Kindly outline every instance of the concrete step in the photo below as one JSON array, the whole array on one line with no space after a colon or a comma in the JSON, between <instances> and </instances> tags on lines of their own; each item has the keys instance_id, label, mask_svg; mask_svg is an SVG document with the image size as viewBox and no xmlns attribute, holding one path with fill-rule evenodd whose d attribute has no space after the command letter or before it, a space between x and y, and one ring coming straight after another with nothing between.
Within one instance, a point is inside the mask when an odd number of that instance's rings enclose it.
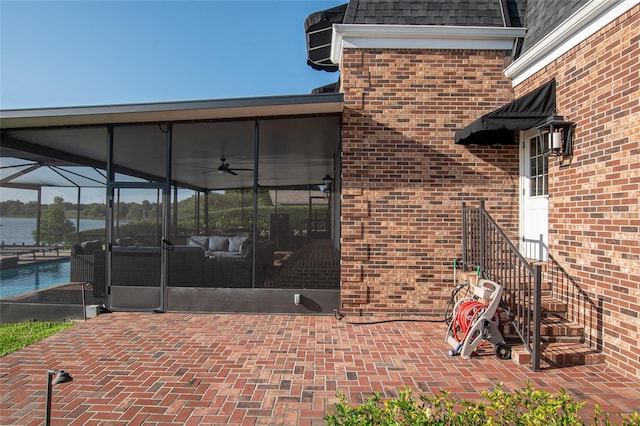
<instances>
[{"instance_id":1,"label":"concrete step","mask_svg":"<svg viewBox=\"0 0 640 426\"><path fill-rule=\"evenodd\" d=\"M541 366L554 367L560 367L574 365L588 365L604 363L605 357L602 353L584 344L584 327L566 319L567 305L551 297L542 297L542 316L540 324L541 344L542 348L541 361ZM512 348L512 359L518 364L531 364L531 355L521 344Z\"/></svg>"},{"instance_id":2,"label":"concrete step","mask_svg":"<svg viewBox=\"0 0 640 426\"><path fill-rule=\"evenodd\" d=\"M542 341L550 343L584 343L584 327L574 322L569 321L561 316L551 314L543 317L541 320L540 332Z\"/></svg>"},{"instance_id":3,"label":"concrete step","mask_svg":"<svg viewBox=\"0 0 640 426\"><path fill-rule=\"evenodd\" d=\"M546 324L543 318L540 331L542 343L585 343L584 328L580 325L571 323L563 324ZM500 332L507 338L514 339L519 339L519 335L517 333L513 324L508 323L506 324L501 324Z\"/></svg>"},{"instance_id":4,"label":"concrete step","mask_svg":"<svg viewBox=\"0 0 640 426\"><path fill-rule=\"evenodd\" d=\"M584 327L576 323L570 322L562 318L553 317L549 318L542 318L540 330L541 338L541 343L584 343ZM517 340L519 338L512 323L503 323L501 325L501 333L507 338Z\"/></svg>"},{"instance_id":5,"label":"concrete step","mask_svg":"<svg viewBox=\"0 0 640 426\"><path fill-rule=\"evenodd\" d=\"M542 352L541 357L541 366L558 367L573 365L588 365L604 363L606 357L602 353L584 344L584 327L565 318L568 308L566 303L560 301L552 296L553 285L549 280L544 278L544 273L546 269L546 263L542 263L543 271L540 327ZM512 349L512 359L518 364L531 364L531 356L527 349L521 344L516 344ZM507 318L507 314L503 312L501 316L501 330L507 341L512 341L514 336L518 338L513 326ZM458 283L466 279L473 285L477 280L475 271L458 271ZM517 300L514 294L507 292L503 295L504 300ZM516 306L510 306L512 312L517 312Z\"/></svg>"},{"instance_id":6,"label":"concrete step","mask_svg":"<svg viewBox=\"0 0 640 426\"><path fill-rule=\"evenodd\" d=\"M602 353L584 344L576 343L549 343L542 345L541 366L554 367L561 367L577 365L592 365L604 363L606 357ZM514 346L512 349L512 359L516 364L525 365L531 363L531 354L522 346Z\"/></svg>"},{"instance_id":7,"label":"concrete step","mask_svg":"<svg viewBox=\"0 0 640 426\"><path fill-rule=\"evenodd\" d=\"M564 317L567 312L567 304L551 296L543 295L541 298L541 313L542 317L554 316L555 317ZM523 309L518 309L518 306L514 302L509 304L509 309L513 312L517 312L525 310Z\"/></svg>"},{"instance_id":8,"label":"concrete step","mask_svg":"<svg viewBox=\"0 0 640 426\"><path fill-rule=\"evenodd\" d=\"M549 315L551 314L556 315L560 313L564 315L567 311L567 304L551 296L543 296L541 300L542 305L542 309L543 315Z\"/></svg>"}]
</instances>

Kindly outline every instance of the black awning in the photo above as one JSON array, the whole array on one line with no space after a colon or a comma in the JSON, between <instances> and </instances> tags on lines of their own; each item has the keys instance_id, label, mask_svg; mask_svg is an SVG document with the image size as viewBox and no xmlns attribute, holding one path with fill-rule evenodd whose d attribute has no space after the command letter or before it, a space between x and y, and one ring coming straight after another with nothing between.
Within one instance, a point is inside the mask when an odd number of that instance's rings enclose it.
<instances>
[{"instance_id":1,"label":"black awning","mask_svg":"<svg viewBox=\"0 0 640 426\"><path fill-rule=\"evenodd\" d=\"M332 25L343 23L345 13L347 8L347 3L327 10L316 12L308 16L305 21L305 29L307 44L307 62L313 69L333 72L338 70L338 65L331 62L330 57L332 33Z\"/></svg>"},{"instance_id":2,"label":"black awning","mask_svg":"<svg viewBox=\"0 0 640 426\"><path fill-rule=\"evenodd\" d=\"M455 143L463 145L477 144L479 145L514 144L515 140L513 132L533 128L543 123L547 117L555 113L556 105L555 101L556 87L555 79L547 83L504 106L497 109L481 117L463 129L456 132L455 137Z\"/></svg>"}]
</instances>

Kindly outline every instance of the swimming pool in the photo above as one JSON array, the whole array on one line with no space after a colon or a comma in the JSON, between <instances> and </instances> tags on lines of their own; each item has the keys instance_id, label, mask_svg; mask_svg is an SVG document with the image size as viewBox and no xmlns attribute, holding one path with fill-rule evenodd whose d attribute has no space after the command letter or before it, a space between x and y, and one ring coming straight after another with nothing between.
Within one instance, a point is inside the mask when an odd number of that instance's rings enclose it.
<instances>
[{"instance_id":1,"label":"swimming pool","mask_svg":"<svg viewBox=\"0 0 640 426\"><path fill-rule=\"evenodd\" d=\"M0 299L11 297L22 294L51 287L60 284L69 282L70 276L70 260L63 260L61 261L49 262L2 270L0 272Z\"/></svg>"}]
</instances>

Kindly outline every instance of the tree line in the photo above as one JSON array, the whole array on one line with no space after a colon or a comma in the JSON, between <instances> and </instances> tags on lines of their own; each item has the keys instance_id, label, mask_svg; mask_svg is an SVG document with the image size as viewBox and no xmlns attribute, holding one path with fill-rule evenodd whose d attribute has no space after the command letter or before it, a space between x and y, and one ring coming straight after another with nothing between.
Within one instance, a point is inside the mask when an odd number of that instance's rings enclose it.
<instances>
[{"instance_id":1,"label":"tree line","mask_svg":"<svg viewBox=\"0 0 640 426\"><path fill-rule=\"evenodd\" d=\"M208 205L210 211L226 209L233 207L249 207L253 204L251 190L228 190L223 193L210 193ZM120 220L131 221L148 219L155 216L157 212L157 203L144 200L140 202L120 202L117 206L117 214ZM11 217L37 217L38 201L23 202L19 200L0 201L0 216ZM79 211L81 219L103 219L106 215L106 203L93 203L85 204L81 203ZM60 197L55 197L54 202L50 204L42 204L41 212L55 205L56 210L64 210L66 217L74 220L78 213L78 204L65 201ZM178 208L179 216L189 216L195 214L196 202L195 195L178 202ZM271 204L267 190L261 190L258 195L258 206L266 206ZM204 208L204 197L201 197L201 208Z\"/></svg>"},{"instance_id":2,"label":"tree line","mask_svg":"<svg viewBox=\"0 0 640 426\"><path fill-rule=\"evenodd\" d=\"M23 202L19 200L0 201L0 215L6 217L37 217L38 203L35 201ZM145 200L141 203L133 202L119 204L119 212L121 220L138 220L147 218L155 209L155 203L151 203ZM81 219L103 219L106 215L106 205L103 203L91 203L87 204L80 204L79 214ZM67 218L76 219L78 212L78 205L74 203L64 201L61 197L55 197L54 202L50 204L42 204L41 211L43 213L48 209L55 206L55 209L64 211Z\"/></svg>"},{"instance_id":3,"label":"tree line","mask_svg":"<svg viewBox=\"0 0 640 426\"><path fill-rule=\"evenodd\" d=\"M6 200L0 202L0 215L7 217L37 217L38 205L37 201L33 201L23 202L19 200ZM97 203L80 204L81 218L93 219L100 218L104 218L106 212L106 208L105 204ZM68 217L76 218L77 204L66 202L60 197L55 197L54 202L50 204L42 204L42 212L50 206L55 205L62 208L66 212L72 212Z\"/></svg>"},{"instance_id":4,"label":"tree line","mask_svg":"<svg viewBox=\"0 0 640 426\"><path fill-rule=\"evenodd\" d=\"M228 190L223 193L211 193L208 197L208 231L231 229L235 227L250 228L253 221L253 190ZM41 222L39 242L47 244L69 243L85 237L84 233L76 234L76 219L78 215L78 204L64 201L63 197L55 197L54 203L41 205ZM276 209L272 203L267 189L261 188L258 193L257 207L258 227L260 235L268 233L270 214L276 212L289 215L290 232L294 235L301 235L307 232L309 220L309 207L304 205L281 206ZM114 210L118 223L123 223L127 226L155 225L161 216L158 203L144 200L140 202L119 202ZM178 233L202 233L205 221L204 197L200 197L199 203L195 195L178 202L176 207L178 216L173 219ZM0 201L0 215L7 217L36 217L38 206L36 201L23 202L19 200ZM107 211L106 205L100 203L80 204L80 219L105 219ZM326 207L314 206L313 210L326 209ZM85 232L96 233L93 229Z\"/></svg>"}]
</instances>

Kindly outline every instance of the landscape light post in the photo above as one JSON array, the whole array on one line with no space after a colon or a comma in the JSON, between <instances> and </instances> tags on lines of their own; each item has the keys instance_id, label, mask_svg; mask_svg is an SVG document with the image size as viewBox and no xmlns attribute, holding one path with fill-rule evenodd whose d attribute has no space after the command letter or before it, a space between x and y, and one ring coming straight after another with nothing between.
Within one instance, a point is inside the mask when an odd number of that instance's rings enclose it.
<instances>
[{"instance_id":1,"label":"landscape light post","mask_svg":"<svg viewBox=\"0 0 640 426\"><path fill-rule=\"evenodd\" d=\"M51 398L52 386L60 383L64 383L72 381L73 379L69 374L63 370L47 370L47 380L46 403L46 409L45 426L50 426L51 408ZM53 381L51 379L55 374Z\"/></svg>"}]
</instances>

